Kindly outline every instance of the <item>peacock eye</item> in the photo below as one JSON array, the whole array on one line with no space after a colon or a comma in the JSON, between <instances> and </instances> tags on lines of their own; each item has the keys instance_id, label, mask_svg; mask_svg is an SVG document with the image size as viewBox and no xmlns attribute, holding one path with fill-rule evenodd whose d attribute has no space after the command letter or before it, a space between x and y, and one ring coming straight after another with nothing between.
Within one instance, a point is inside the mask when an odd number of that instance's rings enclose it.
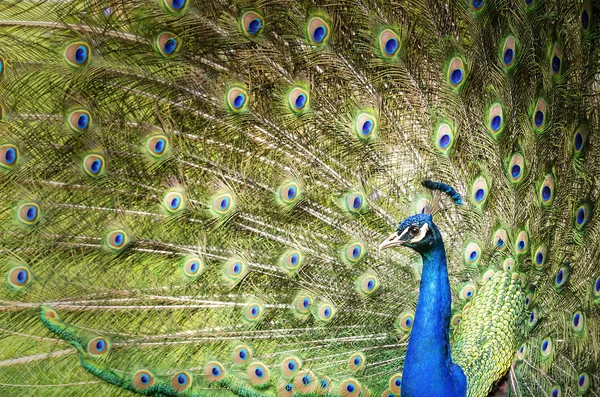
<instances>
[{"instance_id":1,"label":"peacock eye","mask_svg":"<svg viewBox=\"0 0 600 397\"><path fill-rule=\"evenodd\" d=\"M415 235L419 233L420 229L416 226L412 225L414 226L410 226L408 231L409 231L410 234Z\"/></svg>"}]
</instances>

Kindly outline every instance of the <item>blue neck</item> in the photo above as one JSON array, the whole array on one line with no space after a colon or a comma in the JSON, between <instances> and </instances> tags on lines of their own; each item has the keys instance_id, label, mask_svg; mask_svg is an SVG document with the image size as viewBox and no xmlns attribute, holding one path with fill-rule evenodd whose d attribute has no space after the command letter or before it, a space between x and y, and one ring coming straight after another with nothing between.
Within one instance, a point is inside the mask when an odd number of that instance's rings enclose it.
<instances>
[{"instance_id":1,"label":"blue neck","mask_svg":"<svg viewBox=\"0 0 600 397\"><path fill-rule=\"evenodd\" d=\"M422 254L423 268L417 307L404 364L402 384L402 396L466 396L466 378L461 368L452 362L449 341L449 328L451 305L451 296L448 278L446 256L442 239L436 227L434 233L437 237L431 250Z\"/></svg>"}]
</instances>

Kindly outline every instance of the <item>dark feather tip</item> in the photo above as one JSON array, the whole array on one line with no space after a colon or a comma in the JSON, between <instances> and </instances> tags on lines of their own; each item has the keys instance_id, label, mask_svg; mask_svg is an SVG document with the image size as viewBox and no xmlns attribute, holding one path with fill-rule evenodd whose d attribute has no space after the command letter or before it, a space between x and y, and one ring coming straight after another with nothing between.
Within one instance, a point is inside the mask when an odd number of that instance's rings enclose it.
<instances>
[{"instance_id":1,"label":"dark feather tip","mask_svg":"<svg viewBox=\"0 0 600 397\"><path fill-rule=\"evenodd\" d=\"M433 190L437 190L442 192L449 196L453 200L456 205L462 205L462 198L456 190L450 186L446 184L429 180L423 180L422 185L428 189Z\"/></svg>"}]
</instances>

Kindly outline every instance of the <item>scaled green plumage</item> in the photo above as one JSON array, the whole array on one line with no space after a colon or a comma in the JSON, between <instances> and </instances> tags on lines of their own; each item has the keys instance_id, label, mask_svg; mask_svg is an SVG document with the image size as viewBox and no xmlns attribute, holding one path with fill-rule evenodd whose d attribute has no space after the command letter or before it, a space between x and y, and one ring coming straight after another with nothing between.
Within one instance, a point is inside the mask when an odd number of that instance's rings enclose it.
<instances>
[{"instance_id":1,"label":"scaled green plumage","mask_svg":"<svg viewBox=\"0 0 600 397\"><path fill-rule=\"evenodd\" d=\"M445 242L453 300L451 327L452 359L466 370L470 396L486 396L494 382L506 375L510 396L600 395L600 224L597 213L600 154L597 74L599 70L597 3L540 0L426 1L297 1L111 0L53 1L24 0L0 3L0 275L0 396L276 396L340 394L346 397L400 395L401 376L418 294L421 262L410 250L377 251L377 246L407 215L433 211ZM461 193L466 204L457 208L421 186L423 179L443 180Z\"/></svg>"}]
</instances>

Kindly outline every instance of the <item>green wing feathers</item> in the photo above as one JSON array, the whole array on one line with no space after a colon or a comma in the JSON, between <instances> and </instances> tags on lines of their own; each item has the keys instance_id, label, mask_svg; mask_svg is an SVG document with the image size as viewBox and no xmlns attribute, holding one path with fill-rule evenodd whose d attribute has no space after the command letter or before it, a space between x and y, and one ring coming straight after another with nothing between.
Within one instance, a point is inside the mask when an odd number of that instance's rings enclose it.
<instances>
[{"instance_id":1,"label":"green wing feathers","mask_svg":"<svg viewBox=\"0 0 600 397\"><path fill-rule=\"evenodd\" d=\"M10 396L278 396L325 395L397 397L419 289L421 260L406 249L379 251L377 247L403 219L417 212L431 212L444 237L453 297L451 336L453 359L466 371L471 396L486 396L494 382L506 377L510 396L600 394L600 268L598 264L600 224L596 213L600 152L598 136L598 3L533 0L289 2L285 1L118 0L44 1L25 0L0 3L0 274L0 394ZM460 207L420 186L428 178L456 187L465 200Z\"/></svg>"}]
</instances>

